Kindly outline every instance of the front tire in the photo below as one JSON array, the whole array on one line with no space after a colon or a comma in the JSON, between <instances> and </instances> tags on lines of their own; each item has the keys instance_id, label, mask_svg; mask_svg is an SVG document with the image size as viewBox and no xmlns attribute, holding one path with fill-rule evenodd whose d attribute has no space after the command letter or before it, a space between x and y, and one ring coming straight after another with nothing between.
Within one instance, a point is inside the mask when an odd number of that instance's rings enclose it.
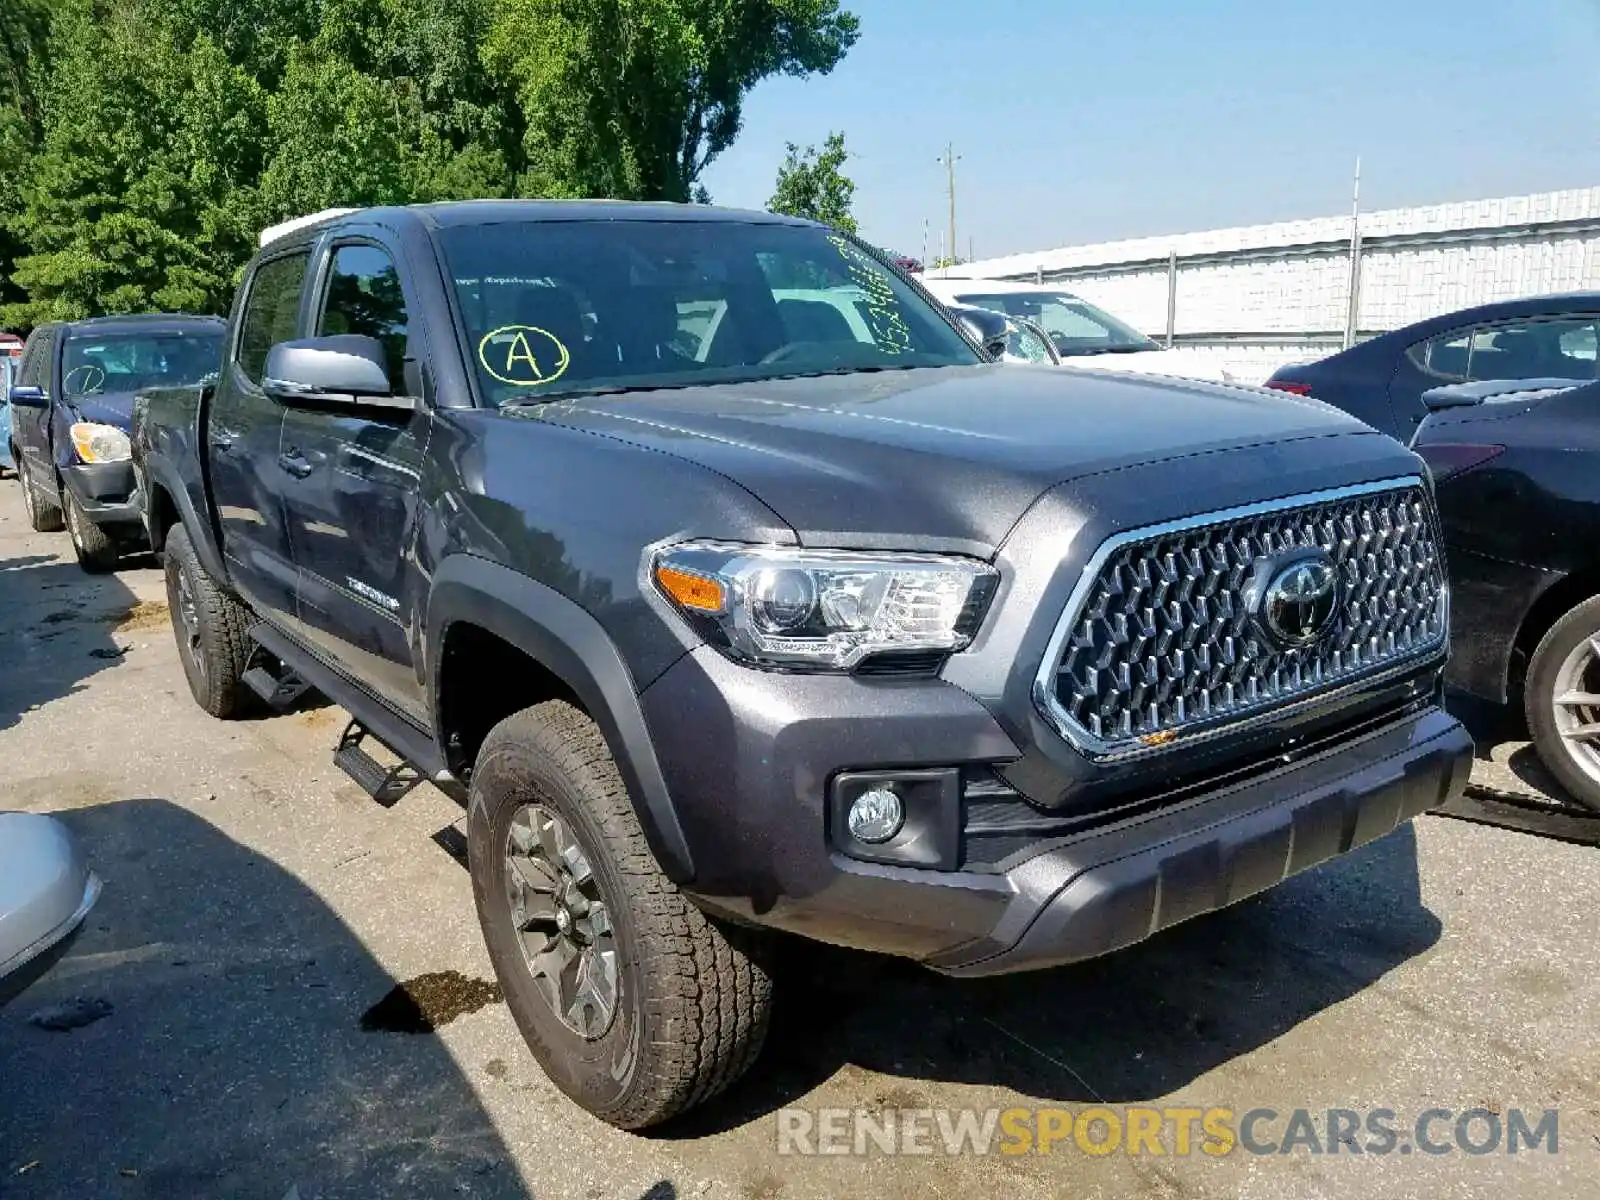
<instances>
[{"instance_id":1,"label":"front tire","mask_svg":"<svg viewBox=\"0 0 1600 1200\"><path fill-rule=\"evenodd\" d=\"M179 523L167 535L164 566L168 604L180 656L194 701L212 716L225 719L238 715L247 705L250 692L241 681L254 648L248 635L250 611L218 586L199 561L185 528Z\"/></svg>"},{"instance_id":2,"label":"front tire","mask_svg":"<svg viewBox=\"0 0 1600 1200\"><path fill-rule=\"evenodd\" d=\"M23 493L26 514L31 528L37 532L59 532L64 523L62 510L56 503L39 496L24 459L18 458L16 462Z\"/></svg>"},{"instance_id":3,"label":"front tire","mask_svg":"<svg viewBox=\"0 0 1600 1200\"><path fill-rule=\"evenodd\" d=\"M549 701L506 718L488 734L472 771L468 853L476 902L489 952L511 1012L539 1064L557 1087L589 1112L621 1129L641 1129L664 1121L720 1093L747 1070L761 1049L772 1006L770 974L739 944L743 931L727 931L709 921L665 876L651 853L615 763L596 724L570 704Z\"/></svg>"},{"instance_id":4,"label":"front tire","mask_svg":"<svg viewBox=\"0 0 1600 1200\"><path fill-rule=\"evenodd\" d=\"M70 488L63 488L65 522L80 566L89 573L107 573L116 566L119 556L118 547L102 528L91 520Z\"/></svg>"},{"instance_id":5,"label":"front tire","mask_svg":"<svg viewBox=\"0 0 1600 1200\"><path fill-rule=\"evenodd\" d=\"M1600 596L1575 606L1551 627L1534 650L1525 684L1525 707L1529 728L1541 760L1580 805L1600 813Z\"/></svg>"}]
</instances>

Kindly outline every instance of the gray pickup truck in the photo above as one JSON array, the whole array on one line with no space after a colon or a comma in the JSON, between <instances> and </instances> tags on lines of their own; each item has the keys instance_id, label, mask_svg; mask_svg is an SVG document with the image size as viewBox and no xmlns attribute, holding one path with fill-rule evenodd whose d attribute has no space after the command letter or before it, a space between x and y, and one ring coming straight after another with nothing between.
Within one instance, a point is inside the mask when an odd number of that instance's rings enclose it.
<instances>
[{"instance_id":1,"label":"gray pickup truck","mask_svg":"<svg viewBox=\"0 0 1600 1200\"><path fill-rule=\"evenodd\" d=\"M667 1119L727 1087L756 1058L767 1025L778 932L904 956L954 976L1020 971L1097 956L1244 897L1384 834L1464 786L1472 745L1440 703L1449 607L1430 483L1421 462L1395 441L1320 403L1251 389L993 362L978 336L869 246L802 220L700 207L603 203L478 202L336 213L270 239L244 274L215 384L144 393L135 409L134 460L150 539L164 553L176 634L195 699L218 718L318 689L352 715L335 760L384 804L426 779L467 805L470 865L481 924L511 1012L553 1082L603 1120L634 1129Z\"/></svg>"}]
</instances>

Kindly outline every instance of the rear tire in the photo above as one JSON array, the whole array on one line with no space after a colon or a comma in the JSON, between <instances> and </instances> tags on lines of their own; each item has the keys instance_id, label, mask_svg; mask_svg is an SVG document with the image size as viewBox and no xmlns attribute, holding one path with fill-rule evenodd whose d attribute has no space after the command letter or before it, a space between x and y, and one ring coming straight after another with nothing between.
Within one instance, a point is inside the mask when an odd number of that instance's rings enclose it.
<instances>
[{"instance_id":1,"label":"rear tire","mask_svg":"<svg viewBox=\"0 0 1600 1200\"><path fill-rule=\"evenodd\" d=\"M1576 802L1600 813L1600 596L1579 604L1557 621L1540 641L1531 659L1525 685L1524 700L1528 726L1541 760Z\"/></svg>"},{"instance_id":2,"label":"rear tire","mask_svg":"<svg viewBox=\"0 0 1600 1200\"><path fill-rule=\"evenodd\" d=\"M80 566L89 573L105 573L115 568L119 557L119 548L112 538L84 512L81 504L69 488L63 488L65 522Z\"/></svg>"},{"instance_id":3,"label":"rear tire","mask_svg":"<svg viewBox=\"0 0 1600 1200\"><path fill-rule=\"evenodd\" d=\"M247 632L250 621L249 609L221 589L199 561L185 528L179 523L168 533L164 566L169 609L180 656L194 701L212 716L227 720L246 709L251 692L241 681L254 649Z\"/></svg>"},{"instance_id":4,"label":"rear tire","mask_svg":"<svg viewBox=\"0 0 1600 1200\"><path fill-rule=\"evenodd\" d=\"M26 513L31 527L35 532L56 532L62 530L64 523L63 514L58 504L42 497L38 494L24 459L17 458L18 472L23 492Z\"/></svg>"},{"instance_id":5,"label":"rear tire","mask_svg":"<svg viewBox=\"0 0 1600 1200\"><path fill-rule=\"evenodd\" d=\"M770 974L745 947L745 931L721 929L683 896L661 870L650 850L604 738L589 717L565 702L546 702L506 718L488 734L472 772L468 849L475 897L486 943L510 1011L540 1065L557 1087L589 1112L621 1129L641 1129L664 1121L722 1092L750 1067L762 1047L773 1001ZM571 1003L561 981L571 977L576 997ZM598 977L610 984L586 993L583 988ZM551 975L550 955L568 964ZM545 869L546 863L567 864L571 871Z\"/></svg>"}]
</instances>

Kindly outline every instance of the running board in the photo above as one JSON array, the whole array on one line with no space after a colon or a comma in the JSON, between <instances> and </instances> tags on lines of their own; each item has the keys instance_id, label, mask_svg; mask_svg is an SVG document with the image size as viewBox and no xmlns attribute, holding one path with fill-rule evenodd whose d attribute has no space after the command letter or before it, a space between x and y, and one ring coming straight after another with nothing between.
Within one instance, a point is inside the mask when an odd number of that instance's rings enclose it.
<instances>
[{"instance_id":1,"label":"running board","mask_svg":"<svg viewBox=\"0 0 1600 1200\"><path fill-rule=\"evenodd\" d=\"M345 729L334 755L334 763L373 799L385 808L392 807L426 778L415 766L403 760L393 767L386 767L371 757L361 745L369 733L358 721L352 720Z\"/></svg>"},{"instance_id":2,"label":"running board","mask_svg":"<svg viewBox=\"0 0 1600 1200\"><path fill-rule=\"evenodd\" d=\"M393 751L395 756L463 806L467 798L466 787L449 773L440 751L429 733L374 697L274 627L259 622L249 629L250 638L326 697L346 710L365 735ZM361 758L373 761L356 739ZM387 770L375 761L372 768L381 774ZM366 776L351 775L365 787Z\"/></svg>"},{"instance_id":3,"label":"running board","mask_svg":"<svg viewBox=\"0 0 1600 1200\"><path fill-rule=\"evenodd\" d=\"M263 663L247 669L240 681L273 710L283 711L296 703L312 686L291 669L285 666L276 674Z\"/></svg>"}]
</instances>

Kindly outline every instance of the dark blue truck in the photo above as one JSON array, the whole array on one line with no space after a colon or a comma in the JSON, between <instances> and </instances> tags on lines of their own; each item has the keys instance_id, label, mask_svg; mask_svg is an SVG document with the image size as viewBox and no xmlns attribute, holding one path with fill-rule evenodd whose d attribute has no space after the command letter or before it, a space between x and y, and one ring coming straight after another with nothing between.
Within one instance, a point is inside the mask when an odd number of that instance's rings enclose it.
<instances>
[{"instance_id":1,"label":"dark blue truck","mask_svg":"<svg viewBox=\"0 0 1600 1200\"><path fill-rule=\"evenodd\" d=\"M31 332L9 393L12 415L9 444L32 528L40 532L60 530L65 523L80 564L92 572L110 569L124 550L144 543L142 507L135 498L129 434L133 394L144 387L194 384L217 371L224 325L219 318L166 314L150 314L47 323Z\"/></svg>"}]
</instances>

